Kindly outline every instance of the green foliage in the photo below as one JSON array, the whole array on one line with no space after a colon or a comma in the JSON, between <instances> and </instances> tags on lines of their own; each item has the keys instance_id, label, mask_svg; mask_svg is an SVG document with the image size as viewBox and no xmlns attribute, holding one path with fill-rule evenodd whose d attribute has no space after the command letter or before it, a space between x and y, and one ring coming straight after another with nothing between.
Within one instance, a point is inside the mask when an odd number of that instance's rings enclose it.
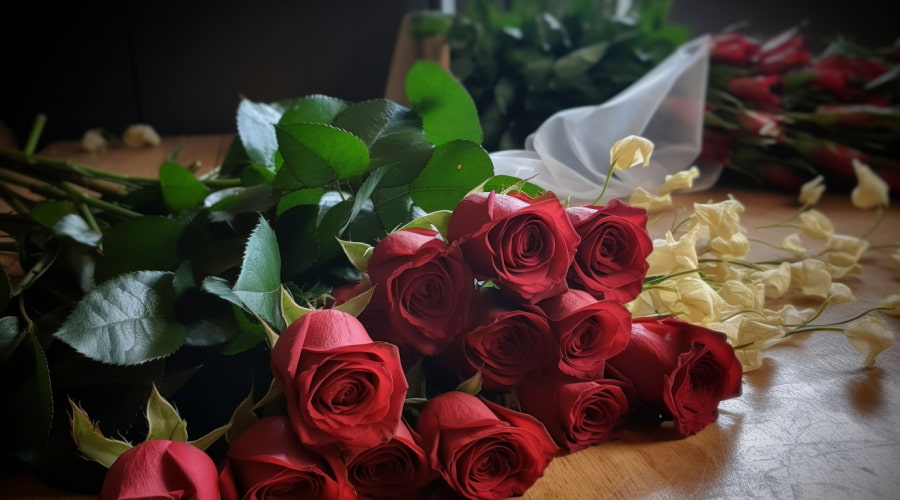
<instances>
[{"instance_id":1,"label":"green foliage","mask_svg":"<svg viewBox=\"0 0 900 500\"><path fill-rule=\"evenodd\" d=\"M120 176L38 157L0 154L0 164L47 186L40 204L19 197L12 191L0 191L0 196L22 212L0 217L0 229L16 239L21 275L0 279L0 355L4 401L16 408L7 420L17 427L3 442L4 456L56 471L65 470L73 482L56 486L83 489L97 486L70 466L87 454L107 465L122 451L147 437L187 439L187 424L205 434L196 445L209 447L250 409L234 410L247 397L249 373L254 382L271 380L267 351L283 328L303 312L305 303L316 308L334 287L358 276L364 254L348 257L340 242L355 242L363 252L389 233L432 210L450 210L463 196L493 175L492 163L481 143L482 129L469 93L448 73L428 62L415 64L406 80L412 109L382 98L353 103L321 94L267 103L241 98L236 114L237 135L221 166L202 178L170 156L159 168L157 179ZM352 314L360 313L372 295L365 291L340 307ZM103 183L115 186L88 200L74 185L83 180L86 190ZM197 409L190 390L217 394L215 399ZM432 223L446 225L446 218L434 214ZM109 440L86 412L102 423Z\"/></svg>"},{"instance_id":2,"label":"green foliage","mask_svg":"<svg viewBox=\"0 0 900 500\"><path fill-rule=\"evenodd\" d=\"M411 30L414 37L443 33L450 44L451 72L473 97L484 131L483 145L488 151L523 148L526 137L553 113L566 108L603 103L641 77L688 39L687 28L667 23L671 1L641 0L630 2L626 11L618 12L626 3L618 0L571 0L547 1L515 0L470 0L460 14L437 21L438 14L412 16Z\"/></svg>"}]
</instances>

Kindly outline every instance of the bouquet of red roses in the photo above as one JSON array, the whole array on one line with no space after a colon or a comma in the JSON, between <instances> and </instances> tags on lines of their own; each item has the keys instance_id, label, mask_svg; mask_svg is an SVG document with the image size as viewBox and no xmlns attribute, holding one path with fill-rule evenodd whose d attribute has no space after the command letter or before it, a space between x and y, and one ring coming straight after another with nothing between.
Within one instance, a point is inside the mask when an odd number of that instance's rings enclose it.
<instances>
[{"instance_id":1,"label":"bouquet of red roses","mask_svg":"<svg viewBox=\"0 0 900 500\"><path fill-rule=\"evenodd\" d=\"M533 196L518 192L477 191L465 197L452 211L430 213L389 234L374 245L341 242L348 258L360 271L360 281L335 288L326 307L307 310L286 299L282 307L290 325L272 338L271 368L274 376L274 398L243 415L252 417L233 434L224 462L216 463L200 449L171 439L149 440L126 451L113 461L100 498L185 492L212 499L313 498L447 498L500 499L521 495L539 478L553 457L617 438L628 423L673 421L675 432L688 436L716 420L718 402L740 394L741 367L723 334L671 318L633 318L624 305L641 293L652 243L646 229L647 212L616 200L601 206L565 206L552 192Z\"/></svg>"},{"instance_id":2,"label":"bouquet of red roses","mask_svg":"<svg viewBox=\"0 0 900 500\"><path fill-rule=\"evenodd\" d=\"M900 73L900 44L889 47L864 47L845 39L836 39L816 55L812 52L801 29L793 28L773 37L754 37L736 30L713 34L703 150L697 163L721 164L740 178L795 193L803 183L819 175L836 186L853 186L855 181L854 160L869 166L896 191L900 186L900 108L900 88L897 84Z\"/></svg>"}]
</instances>

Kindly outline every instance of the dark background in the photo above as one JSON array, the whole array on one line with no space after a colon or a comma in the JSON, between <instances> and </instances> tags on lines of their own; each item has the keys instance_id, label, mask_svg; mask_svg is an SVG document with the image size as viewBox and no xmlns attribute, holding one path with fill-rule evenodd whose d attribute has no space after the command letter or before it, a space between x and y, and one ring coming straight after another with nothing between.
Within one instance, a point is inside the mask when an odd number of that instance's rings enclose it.
<instances>
[{"instance_id":1,"label":"dark background","mask_svg":"<svg viewBox=\"0 0 900 500\"><path fill-rule=\"evenodd\" d=\"M439 8L440 0L370 0L217 2L164 0L155 2L120 2L115 5L35 2L2 8L0 32L0 121L11 129L20 146L38 113L45 113L48 119L41 143L77 139L89 128L100 127L118 135L131 123L150 123L162 136L235 132L234 116L241 96L265 102L320 93L354 101L383 96L397 32L403 15L412 9ZM689 27L696 36L744 21L749 30L770 35L804 21L812 46L819 47L825 38L840 34L867 45L890 45L900 34L900 2L893 0L822 1L756 0L675 0L669 21Z\"/></svg>"}]
</instances>

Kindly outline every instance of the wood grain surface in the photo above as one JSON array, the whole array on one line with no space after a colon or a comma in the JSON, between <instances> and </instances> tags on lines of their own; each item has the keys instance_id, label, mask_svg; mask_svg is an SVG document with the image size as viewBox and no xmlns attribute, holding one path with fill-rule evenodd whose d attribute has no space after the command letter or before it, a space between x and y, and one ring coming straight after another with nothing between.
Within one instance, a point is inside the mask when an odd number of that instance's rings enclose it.
<instances>
[{"instance_id":1,"label":"wood grain surface","mask_svg":"<svg viewBox=\"0 0 900 500\"><path fill-rule=\"evenodd\" d=\"M555 459L538 482L524 495L526 500L631 498L700 499L831 499L900 499L900 349L896 345L879 355L875 367L865 368L862 358L839 332L817 332L798 336L767 351L763 368L744 374L743 396L721 403L719 420L696 435L680 438L666 427L626 432L622 439ZM181 147L178 158L183 163L199 162L207 169L221 162L232 136L166 138L160 147L135 150L113 150L100 154L80 153L76 143L54 143L41 154L117 171L150 176L176 145ZM721 201L731 194L747 207L741 219L751 236L778 243L784 231L752 228L790 218L798 209L794 197L776 193L716 188L706 191L675 196L676 204L688 211L693 201ZM870 251L864 256L861 272L841 280L853 289L858 301L831 307L821 321L846 319L893 293L900 293L900 270L885 251ZM838 232L858 236L871 226L876 212L853 208L846 194L827 194L817 208L831 218ZM94 497L55 491L21 476L6 474L0 479L0 498L57 499L90 499ZM900 244L900 206L886 209L882 223L870 238L874 244ZM650 232L659 237L671 222L663 218L652 223ZM895 335L900 331L900 320L886 316L888 326ZM772 250L764 250L758 256L764 259Z\"/></svg>"}]
</instances>

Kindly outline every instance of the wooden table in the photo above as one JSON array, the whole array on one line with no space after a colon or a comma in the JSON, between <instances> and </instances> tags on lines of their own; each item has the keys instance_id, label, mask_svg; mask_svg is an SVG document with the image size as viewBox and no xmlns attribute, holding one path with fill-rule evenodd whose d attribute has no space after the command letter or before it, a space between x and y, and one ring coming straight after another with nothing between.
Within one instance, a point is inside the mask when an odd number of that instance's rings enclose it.
<instances>
[{"instance_id":1,"label":"wooden table","mask_svg":"<svg viewBox=\"0 0 900 500\"><path fill-rule=\"evenodd\" d=\"M542 478L525 494L525 500L630 498L791 498L802 499L847 498L861 499L900 498L900 348L893 346L879 356L875 367L865 369L862 358L839 332L818 332L800 335L785 344L769 349L763 368L745 374L743 396L722 403L719 421L696 435L680 439L660 429L651 433L627 432L622 439L553 460ZM182 145L178 158L183 164L198 161L207 169L221 162L232 136L167 138L159 148L134 150L112 150L102 154L79 153L76 143L53 144L41 154L71 160L93 166L151 175L175 145ZM823 319L843 320L892 293L900 293L900 271L883 250L864 256L862 272L842 280L854 290L858 302L835 306ZM793 196L739 189L731 193L747 207L741 221L746 228L787 219L798 209ZM838 232L859 236L872 223L874 212L853 208L847 195L827 194L817 208L832 218ZM0 498L85 499L94 498L54 491L20 476L0 478ZM900 243L900 199L886 211L881 227L871 238L876 243ZM676 196L676 205L689 206L693 201L722 200L730 193L718 188L702 192ZM778 232L751 230L751 235L778 242ZM900 320L887 316L888 327L896 334L900 331ZM666 224L652 229L658 235Z\"/></svg>"}]
</instances>

